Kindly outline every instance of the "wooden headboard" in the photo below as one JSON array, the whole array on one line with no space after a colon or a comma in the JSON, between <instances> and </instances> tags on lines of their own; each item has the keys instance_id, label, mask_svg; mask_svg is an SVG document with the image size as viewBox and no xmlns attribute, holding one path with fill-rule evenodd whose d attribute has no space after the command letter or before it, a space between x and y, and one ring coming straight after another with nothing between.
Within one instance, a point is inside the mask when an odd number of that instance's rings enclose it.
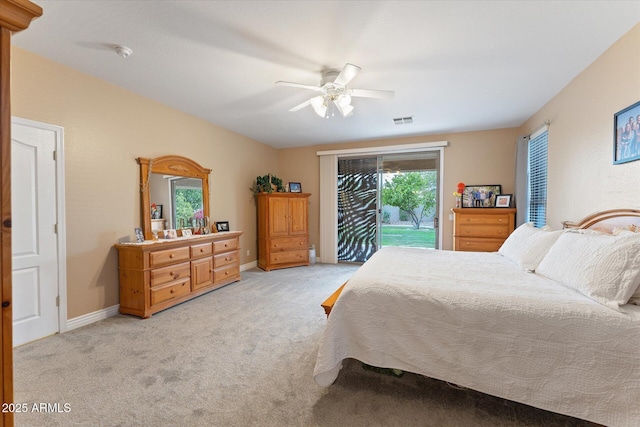
<instances>
[{"instance_id":1,"label":"wooden headboard","mask_svg":"<svg viewBox=\"0 0 640 427\"><path fill-rule=\"evenodd\" d=\"M609 233L611 233L615 227L625 227L630 225L634 225L640 229L640 209L613 209L595 213L588 216L578 222L562 221L564 229L574 228L589 229Z\"/></svg>"}]
</instances>

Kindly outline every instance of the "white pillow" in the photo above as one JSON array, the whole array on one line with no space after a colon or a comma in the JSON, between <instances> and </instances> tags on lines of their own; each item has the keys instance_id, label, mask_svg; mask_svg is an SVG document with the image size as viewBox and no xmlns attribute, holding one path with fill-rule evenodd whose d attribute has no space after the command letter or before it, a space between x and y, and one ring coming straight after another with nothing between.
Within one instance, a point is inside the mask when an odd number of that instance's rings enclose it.
<instances>
[{"instance_id":1,"label":"white pillow","mask_svg":"<svg viewBox=\"0 0 640 427\"><path fill-rule=\"evenodd\" d=\"M545 256L536 270L537 273L559 282L608 307L621 311L620 306L627 303L640 284L640 234L634 233L623 233L617 236L604 234L586 233L579 233L567 231L561 235Z\"/></svg>"},{"instance_id":2,"label":"white pillow","mask_svg":"<svg viewBox=\"0 0 640 427\"><path fill-rule=\"evenodd\" d=\"M525 223L512 232L510 236L505 241L498 251L502 255L526 271L533 272L551 247L559 237L562 231L548 231L534 227L533 223Z\"/></svg>"}]
</instances>

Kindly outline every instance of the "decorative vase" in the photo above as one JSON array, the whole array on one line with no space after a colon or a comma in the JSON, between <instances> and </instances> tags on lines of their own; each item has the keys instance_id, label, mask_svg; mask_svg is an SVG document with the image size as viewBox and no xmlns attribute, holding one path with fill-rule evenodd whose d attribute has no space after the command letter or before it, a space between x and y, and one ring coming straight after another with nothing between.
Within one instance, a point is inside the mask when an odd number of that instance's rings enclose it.
<instances>
[{"instance_id":1,"label":"decorative vase","mask_svg":"<svg viewBox=\"0 0 640 427\"><path fill-rule=\"evenodd\" d=\"M455 207L456 208L461 208L462 204L461 196L456 196Z\"/></svg>"}]
</instances>

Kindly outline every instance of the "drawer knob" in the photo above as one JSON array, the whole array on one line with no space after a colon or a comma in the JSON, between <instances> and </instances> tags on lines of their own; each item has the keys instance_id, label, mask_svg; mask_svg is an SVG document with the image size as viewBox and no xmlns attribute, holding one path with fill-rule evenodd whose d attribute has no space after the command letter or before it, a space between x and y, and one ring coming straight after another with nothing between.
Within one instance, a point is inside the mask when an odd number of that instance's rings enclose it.
<instances>
[{"instance_id":1,"label":"drawer knob","mask_svg":"<svg viewBox=\"0 0 640 427\"><path fill-rule=\"evenodd\" d=\"M502 230L497 230L497 234L502 234Z\"/></svg>"},{"instance_id":2,"label":"drawer knob","mask_svg":"<svg viewBox=\"0 0 640 427\"><path fill-rule=\"evenodd\" d=\"M304 242L299 242L299 245L302 245L303 243Z\"/></svg>"},{"instance_id":3,"label":"drawer knob","mask_svg":"<svg viewBox=\"0 0 640 427\"><path fill-rule=\"evenodd\" d=\"M172 258L170 259L174 258L174 254L173 253L169 255L169 258Z\"/></svg>"},{"instance_id":4,"label":"drawer knob","mask_svg":"<svg viewBox=\"0 0 640 427\"><path fill-rule=\"evenodd\" d=\"M204 250L202 247L200 250L201 253L205 251Z\"/></svg>"},{"instance_id":5,"label":"drawer knob","mask_svg":"<svg viewBox=\"0 0 640 427\"><path fill-rule=\"evenodd\" d=\"M225 261L229 261L229 258L227 257L225 257Z\"/></svg>"},{"instance_id":6,"label":"drawer knob","mask_svg":"<svg viewBox=\"0 0 640 427\"><path fill-rule=\"evenodd\" d=\"M278 246L278 244L274 244L274 247L277 248Z\"/></svg>"},{"instance_id":7,"label":"drawer knob","mask_svg":"<svg viewBox=\"0 0 640 427\"><path fill-rule=\"evenodd\" d=\"M171 289L170 292L171 294L175 293L175 289Z\"/></svg>"},{"instance_id":8,"label":"drawer knob","mask_svg":"<svg viewBox=\"0 0 640 427\"><path fill-rule=\"evenodd\" d=\"M227 271L226 270L225 275L228 275L230 273Z\"/></svg>"},{"instance_id":9,"label":"drawer knob","mask_svg":"<svg viewBox=\"0 0 640 427\"><path fill-rule=\"evenodd\" d=\"M501 218L498 219L499 222L503 222L503 219Z\"/></svg>"},{"instance_id":10,"label":"drawer knob","mask_svg":"<svg viewBox=\"0 0 640 427\"><path fill-rule=\"evenodd\" d=\"M470 242L466 242L466 245L469 246L470 244Z\"/></svg>"},{"instance_id":11,"label":"drawer knob","mask_svg":"<svg viewBox=\"0 0 640 427\"><path fill-rule=\"evenodd\" d=\"M224 246L225 248L228 247L228 244L225 243Z\"/></svg>"}]
</instances>

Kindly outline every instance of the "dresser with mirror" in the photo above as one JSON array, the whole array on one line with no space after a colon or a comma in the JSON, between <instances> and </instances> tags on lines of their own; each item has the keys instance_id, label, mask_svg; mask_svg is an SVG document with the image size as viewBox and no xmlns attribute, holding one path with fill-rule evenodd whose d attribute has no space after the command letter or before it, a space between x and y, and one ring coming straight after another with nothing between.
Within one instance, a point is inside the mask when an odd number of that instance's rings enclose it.
<instances>
[{"instance_id":1,"label":"dresser with mirror","mask_svg":"<svg viewBox=\"0 0 640 427\"><path fill-rule=\"evenodd\" d=\"M209 221L209 170L190 159L179 156L164 156L156 158L137 158L140 169L141 214L143 242L127 242L117 244L119 267L120 313L148 318L155 313L241 279L240 272L239 239L242 231L215 232ZM165 229L177 229L179 236L174 238L163 238Z\"/></svg>"}]
</instances>

